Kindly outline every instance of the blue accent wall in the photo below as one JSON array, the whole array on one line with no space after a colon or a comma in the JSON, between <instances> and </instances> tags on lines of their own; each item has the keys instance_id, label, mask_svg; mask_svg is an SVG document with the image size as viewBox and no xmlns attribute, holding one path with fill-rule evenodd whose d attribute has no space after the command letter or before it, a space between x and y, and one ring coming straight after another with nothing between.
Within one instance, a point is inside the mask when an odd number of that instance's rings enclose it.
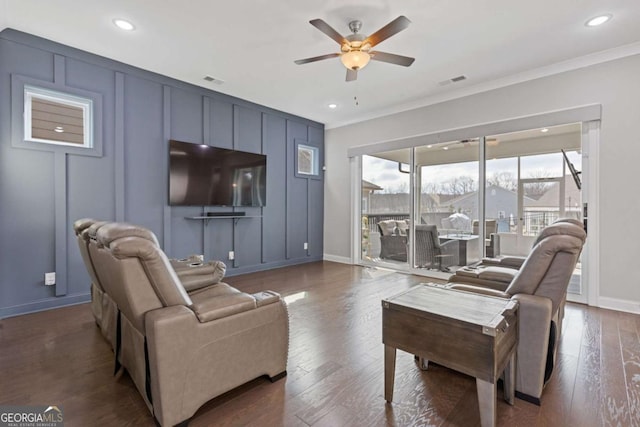
<instances>
[{"instance_id":1,"label":"blue accent wall","mask_svg":"<svg viewBox=\"0 0 640 427\"><path fill-rule=\"evenodd\" d=\"M323 179L297 178L294 173L295 141L318 147L322 166L324 153L324 128L322 124L192 85L11 29L0 32L0 318L40 310L89 301L90 282L78 250L72 227L73 220L85 217L132 222L154 230L169 257L182 257L192 254L204 254L206 259L221 259L227 264L227 276L322 259L323 211ZM267 205L262 208L237 209L259 218L217 219L208 222L185 219L208 211L232 212L234 208L168 207L168 139L267 154ZM17 75L59 85L97 93L102 96L101 126L102 156L95 156L12 147L12 127L21 126L22 116L11 109L11 75ZM44 286L44 273L54 271L58 274L56 286ZM235 251L235 260L227 261L230 250Z\"/></svg>"}]
</instances>

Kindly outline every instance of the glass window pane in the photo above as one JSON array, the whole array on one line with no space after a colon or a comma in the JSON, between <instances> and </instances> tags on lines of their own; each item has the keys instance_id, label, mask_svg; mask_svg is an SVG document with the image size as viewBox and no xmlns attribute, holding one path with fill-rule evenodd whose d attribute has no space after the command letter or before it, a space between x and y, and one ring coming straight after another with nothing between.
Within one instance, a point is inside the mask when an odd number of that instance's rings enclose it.
<instances>
[{"instance_id":1,"label":"glass window pane","mask_svg":"<svg viewBox=\"0 0 640 427\"><path fill-rule=\"evenodd\" d=\"M512 255L527 256L536 237L542 229L559 218L568 216L580 218L580 193L565 161L561 150L565 150L570 161L577 169L581 171L581 157L578 152L581 146L581 124L569 124L550 128L535 129L487 137L486 146L487 157L486 166L486 215L489 222L495 215L497 222L497 249L492 255L488 249L486 254L492 256Z\"/></svg>"},{"instance_id":2,"label":"glass window pane","mask_svg":"<svg viewBox=\"0 0 640 427\"><path fill-rule=\"evenodd\" d=\"M84 112L82 108L74 106L40 98L33 96L31 104L31 115L32 119L31 124L32 129L31 134L33 138L44 139L53 141L66 142L80 145L84 145L84 139L83 118Z\"/></svg>"},{"instance_id":3,"label":"glass window pane","mask_svg":"<svg viewBox=\"0 0 640 427\"><path fill-rule=\"evenodd\" d=\"M410 202L410 169L408 165L410 158L410 149L406 149L362 156L361 221L362 225L361 236L362 260L371 262L391 264L398 266L406 266L408 258L408 241Z\"/></svg>"},{"instance_id":4,"label":"glass window pane","mask_svg":"<svg viewBox=\"0 0 640 427\"><path fill-rule=\"evenodd\" d=\"M419 201L417 205L414 267L444 271L453 271L461 266L472 264L479 260L479 246L477 233L473 233L473 224L478 218L478 179L479 173L478 150L478 140L454 141L417 147L415 156L420 186Z\"/></svg>"},{"instance_id":5,"label":"glass window pane","mask_svg":"<svg viewBox=\"0 0 640 427\"><path fill-rule=\"evenodd\" d=\"M91 132L92 120L92 100L56 91L25 85L24 89L25 105L24 119L25 123L25 141L29 141L53 144L77 146L91 148L92 144Z\"/></svg>"}]
</instances>

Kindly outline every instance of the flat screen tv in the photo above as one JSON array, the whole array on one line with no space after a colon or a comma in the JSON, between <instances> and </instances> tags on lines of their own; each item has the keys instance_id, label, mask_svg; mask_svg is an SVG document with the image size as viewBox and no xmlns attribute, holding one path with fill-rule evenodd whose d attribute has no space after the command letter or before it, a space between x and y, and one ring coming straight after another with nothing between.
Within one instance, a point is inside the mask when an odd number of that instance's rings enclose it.
<instances>
[{"instance_id":1,"label":"flat screen tv","mask_svg":"<svg viewBox=\"0 0 640 427\"><path fill-rule=\"evenodd\" d=\"M169 205L251 207L261 207L266 205L266 159L265 155L171 140L169 146Z\"/></svg>"}]
</instances>

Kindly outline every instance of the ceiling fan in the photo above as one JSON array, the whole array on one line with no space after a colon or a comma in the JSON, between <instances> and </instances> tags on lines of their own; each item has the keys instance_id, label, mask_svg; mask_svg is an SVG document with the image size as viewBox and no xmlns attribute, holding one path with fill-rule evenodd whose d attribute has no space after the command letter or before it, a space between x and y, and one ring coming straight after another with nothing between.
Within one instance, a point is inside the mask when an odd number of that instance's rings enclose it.
<instances>
[{"instance_id":1,"label":"ceiling fan","mask_svg":"<svg viewBox=\"0 0 640 427\"><path fill-rule=\"evenodd\" d=\"M308 22L338 43L341 47L341 53L333 53L304 59L296 60L295 63L299 65L332 58L339 57L347 69L346 81L353 81L357 79L357 72L366 66L371 59L407 67L413 63L415 58L389 53L370 50L375 46L390 37L407 28L411 22L406 16L400 16L374 33L367 37L359 33L363 23L357 20L351 21L348 28L354 33L344 37L324 21L320 19L315 19Z\"/></svg>"}]
</instances>

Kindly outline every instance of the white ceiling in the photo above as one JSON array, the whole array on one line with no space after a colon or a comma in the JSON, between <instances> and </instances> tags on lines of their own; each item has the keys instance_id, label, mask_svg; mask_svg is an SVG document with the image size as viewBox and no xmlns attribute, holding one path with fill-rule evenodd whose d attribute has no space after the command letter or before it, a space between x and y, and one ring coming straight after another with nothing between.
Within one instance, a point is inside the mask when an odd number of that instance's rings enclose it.
<instances>
[{"instance_id":1,"label":"white ceiling","mask_svg":"<svg viewBox=\"0 0 640 427\"><path fill-rule=\"evenodd\" d=\"M545 0L529 1L497 0L406 0L401 2L388 0L347 1L329 0L237 0L233 1L177 0L0 0L0 28L8 27L27 32L152 71L324 123L333 127L477 92L640 52L640 0ZM338 58L304 65L294 65L295 60L339 51L337 44L307 22L320 17L344 35L348 34L348 21L359 18L363 23L361 33L369 35L400 15L406 15L412 22L409 28L378 45L377 50L415 57L415 63L409 68L373 61L361 71L356 82L345 83L346 70ZM605 13L613 13L613 20L599 27L589 28L583 24L590 18ZM113 18L125 18L137 25L134 32L123 32L112 24ZM442 86L438 83L462 74L469 78L464 82ZM225 81L219 85L202 80L206 74ZM326 107L330 103L339 104L335 111Z\"/></svg>"}]
</instances>

